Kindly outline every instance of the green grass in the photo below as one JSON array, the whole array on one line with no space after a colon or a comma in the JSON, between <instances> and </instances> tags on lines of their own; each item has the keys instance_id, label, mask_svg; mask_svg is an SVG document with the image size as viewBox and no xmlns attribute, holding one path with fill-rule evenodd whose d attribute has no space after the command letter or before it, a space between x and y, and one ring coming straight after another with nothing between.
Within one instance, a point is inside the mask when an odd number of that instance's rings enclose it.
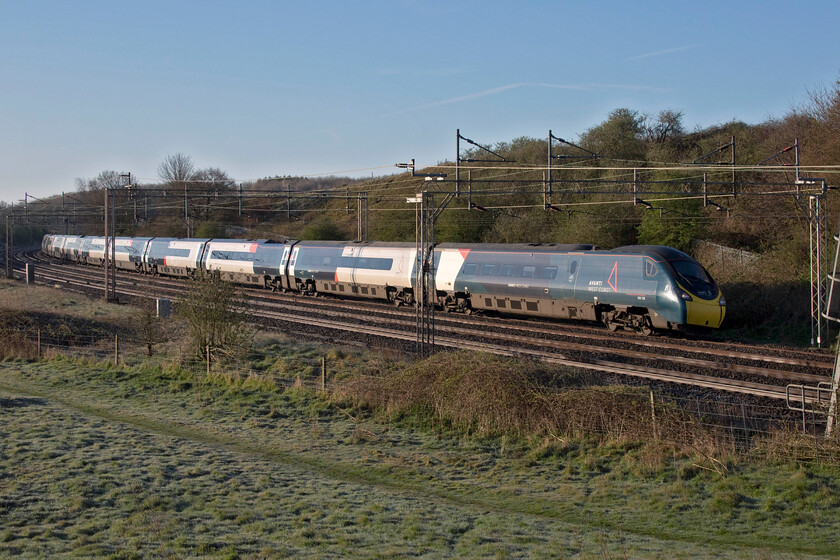
<instances>
[{"instance_id":1,"label":"green grass","mask_svg":"<svg viewBox=\"0 0 840 560\"><path fill-rule=\"evenodd\" d=\"M428 367L373 353L257 335L254 352L235 366L215 364L209 377L180 369L181 341L175 334L148 359L144 348L122 343L121 366L62 358L42 362L0 361L0 558L449 558L813 558L839 556L835 543L840 525L840 478L838 469L785 461L750 463L722 457L724 469L664 445L653 445L635 436L619 440L585 437L585 433L531 435L533 424L502 425L480 415L486 406L466 400L447 402L446 392L535 408L528 393L516 393L512 379L533 373L528 366L485 359L440 361L455 376L413 380L414 385L434 387L437 401L412 403L397 411L345 399L346 390L327 396L294 385L299 380L318 380L322 355L326 357L333 389L366 373L410 383L415 371L429 376ZM137 310L0 282L0 309L17 310L11 317L36 318L55 312L57 322L106 325L128 322ZM493 385L470 375L506 368ZM585 384L576 374L560 373L571 389ZM556 383L556 372L536 372L535 385L547 374ZM606 391L606 402L621 398ZM471 406L479 415L465 416Z\"/></svg>"},{"instance_id":2,"label":"green grass","mask_svg":"<svg viewBox=\"0 0 840 560\"><path fill-rule=\"evenodd\" d=\"M661 460L653 468L633 445L599 445L584 441L535 446L522 441L407 428L356 409L348 410L303 389L282 390L218 375L197 387L194 376L174 368L120 368L56 360L41 363L7 362L0 364L0 558L162 558L484 557L489 558L808 558L835 555L840 504L837 472L810 466L786 465L732 468L725 476Z\"/></svg>"}]
</instances>

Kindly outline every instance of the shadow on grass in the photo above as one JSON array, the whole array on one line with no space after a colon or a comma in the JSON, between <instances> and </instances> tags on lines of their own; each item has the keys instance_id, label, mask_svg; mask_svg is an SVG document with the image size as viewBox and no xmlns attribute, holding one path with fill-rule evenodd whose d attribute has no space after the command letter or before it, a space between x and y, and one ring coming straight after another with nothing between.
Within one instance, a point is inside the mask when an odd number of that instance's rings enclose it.
<instances>
[{"instance_id":1,"label":"shadow on grass","mask_svg":"<svg viewBox=\"0 0 840 560\"><path fill-rule=\"evenodd\" d=\"M47 400L40 398L24 397L0 398L0 409L5 408L19 408L33 406L42 406L47 404Z\"/></svg>"}]
</instances>

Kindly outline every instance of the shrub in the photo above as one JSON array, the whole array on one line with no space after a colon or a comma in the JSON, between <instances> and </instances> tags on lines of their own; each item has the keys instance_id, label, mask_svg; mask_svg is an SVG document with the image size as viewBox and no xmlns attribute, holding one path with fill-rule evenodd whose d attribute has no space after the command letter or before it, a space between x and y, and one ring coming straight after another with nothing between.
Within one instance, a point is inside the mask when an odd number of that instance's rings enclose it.
<instances>
[{"instance_id":1,"label":"shrub","mask_svg":"<svg viewBox=\"0 0 840 560\"><path fill-rule=\"evenodd\" d=\"M216 274L200 274L196 281L178 302L176 307L178 316L185 320L190 340L191 353L196 357L204 358L208 346L216 353L233 357L240 356L251 348L253 336L246 323L246 302L235 285L224 281Z\"/></svg>"}]
</instances>

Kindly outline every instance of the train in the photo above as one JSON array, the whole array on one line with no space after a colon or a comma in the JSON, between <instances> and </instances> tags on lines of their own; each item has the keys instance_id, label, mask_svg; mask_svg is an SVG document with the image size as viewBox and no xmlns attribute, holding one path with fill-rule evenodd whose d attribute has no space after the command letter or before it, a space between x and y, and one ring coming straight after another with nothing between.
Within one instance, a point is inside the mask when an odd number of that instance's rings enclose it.
<instances>
[{"instance_id":1,"label":"train","mask_svg":"<svg viewBox=\"0 0 840 560\"><path fill-rule=\"evenodd\" d=\"M669 247L641 245L604 250L590 244L475 244L439 243L428 250L433 262L420 263L432 274L427 300L446 312L480 313L600 322L613 332L619 329L651 334L658 331L685 332L719 328L725 317L726 301L718 286L701 264L684 252ZM106 243L106 237L47 234L42 241L42 252L52 258L99 266L104 264L106 250L113 255L115 268L146 274L190 278L205 270L233 283L305 295L324 295L391 302L395 305L415 305L420 298L416 286L417 248L414 243L388 242L218 239L143 237L116 237Z\"/></svg>"}]
</instances>

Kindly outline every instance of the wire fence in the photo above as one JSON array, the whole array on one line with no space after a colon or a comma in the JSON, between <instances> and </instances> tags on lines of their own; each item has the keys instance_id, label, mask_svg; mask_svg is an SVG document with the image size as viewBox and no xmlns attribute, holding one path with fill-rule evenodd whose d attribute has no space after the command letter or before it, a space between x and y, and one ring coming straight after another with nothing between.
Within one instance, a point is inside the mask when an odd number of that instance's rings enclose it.
<instances>
[{"instance_id":1,"label":"wire fence","mask_svg":"<svg viewBox=\"0 0 840 560\"><path fill-rule=\"evenodd\" d=\"M689 391L675 389L610 385L606 387L563 387L541 386L539 390L552 408L543 431L553 437L573 436L634 439L638 441L657 440L676 445L710 458L709 468L714 468L715 458L727 454L840 464L840 438L825 436L827 410L816 407L802 411L790 410L784 401L762 400L734 397L709 397L708 392L692 396ZM368 390L381 391L389 386L388 368L377 368L362 360L354 361L311 350L303 354L268 350L249 350L247 357L237 360L222 356L218 349L206 348L202 356L184 353L171 357L181 370L196 379L213 376L223 376L236 381L251 381L282 389L297 387L341 398L354 399ZM0 353L5 357L37 360L63 357L97 361L125 367L142 364L147 356L148 344L136 338L117 334L102 336L79 334L59 329L6 329L0 331Z\"/></svg>"},{"instance_id":2,"label":"wire fence","mask_svg":"<svg viewBox=\"0 0 840 560\"><path fill-rule=\"evenodd\" d=\"M758 255L754 252L732 248L706 241L696 240L692 243L695 255L702 262L706 263L707 267L718 266L725 268L735 266L745 266L753 263L758 259Z\"/></svg>"}]
</instances>

